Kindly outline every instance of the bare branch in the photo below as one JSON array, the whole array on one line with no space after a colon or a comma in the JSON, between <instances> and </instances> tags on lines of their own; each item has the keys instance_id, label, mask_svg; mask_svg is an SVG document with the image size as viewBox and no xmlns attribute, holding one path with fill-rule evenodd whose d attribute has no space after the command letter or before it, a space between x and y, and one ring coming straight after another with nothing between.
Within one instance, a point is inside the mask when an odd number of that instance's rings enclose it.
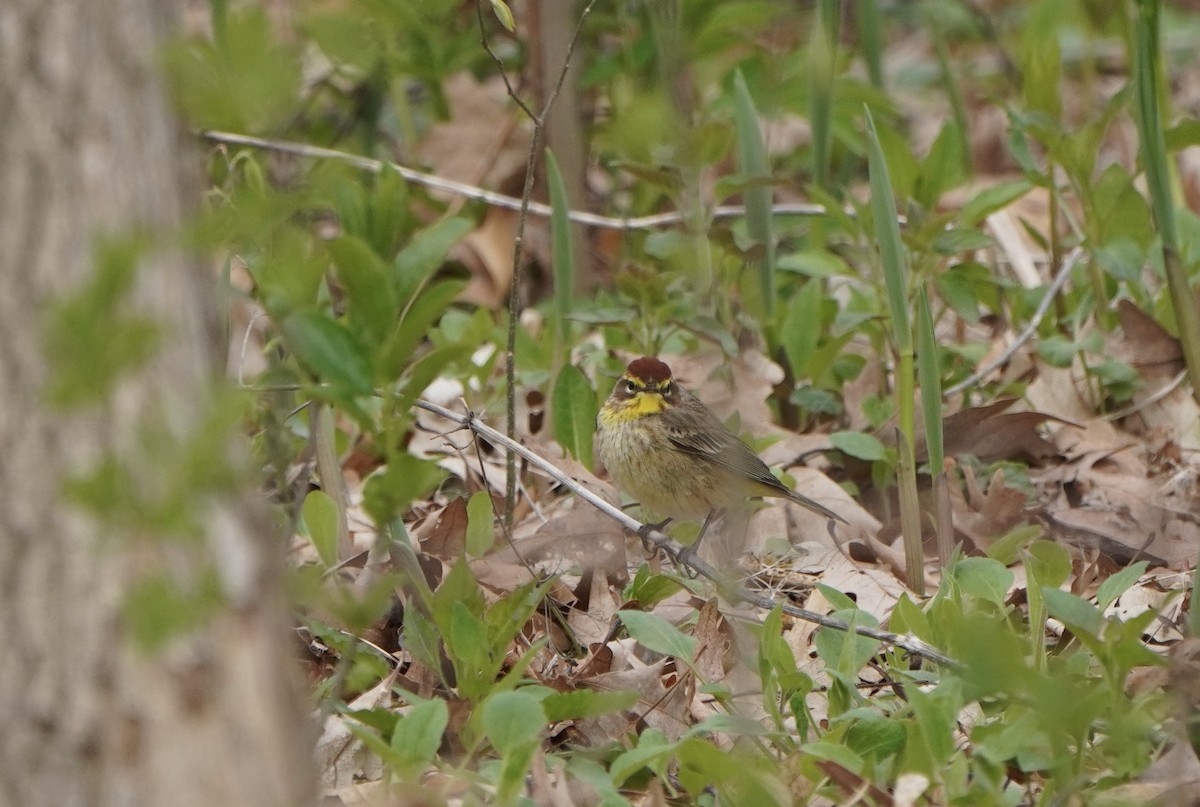
<instances>
[{"instance_id":1,"label":"bare branch","mask_svg":"<svg viewBox=\"0 0 1200 807\"><path fill-rule=\"evenodd\" d=\"M848 631L892 645L946 667L959 668L962 664L912 635L903 635L867 626L850 624L749 590L743 587L729 585L712 566L695 556L687 556L686 549L661 532L650 531L647 539L677 563L685 562L700 575L716 583L726 597L766 610L780 607L785 614L835 630ZM549 475L565 487L631 531L638 532L644 525L569 477L551 463L478 419L471 413L461 414L424 400L417 400L417 407L457 423L484 438L519 456Z\"/></svg>"}]
</instances>

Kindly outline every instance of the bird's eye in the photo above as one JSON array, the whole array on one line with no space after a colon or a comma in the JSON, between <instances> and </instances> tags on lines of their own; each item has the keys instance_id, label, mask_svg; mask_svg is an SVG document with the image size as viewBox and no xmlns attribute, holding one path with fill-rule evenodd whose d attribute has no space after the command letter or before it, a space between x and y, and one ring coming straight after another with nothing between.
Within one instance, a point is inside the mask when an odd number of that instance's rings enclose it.
<instances>
[{"instance_id":1,"label":"bird's eye","mask_svg":"<svg viewBox=\"0 0 1200 807\"><path fill-rule=\"evenodd\" d=\"M661 391L662 396L669 396L672 391L672 386L670 381L662 386Z\"/></svg>"},{"instance_id":2,"label":"bird's eye","mask_svg":"<svg viewBox=\"0 0 1200 807\"><path fill-rule=\"evenodd\" d=\"M637 391L637 384L632 380L625 380L625 388L627 392L632 394Z\"/></svg>"}]
</instances>

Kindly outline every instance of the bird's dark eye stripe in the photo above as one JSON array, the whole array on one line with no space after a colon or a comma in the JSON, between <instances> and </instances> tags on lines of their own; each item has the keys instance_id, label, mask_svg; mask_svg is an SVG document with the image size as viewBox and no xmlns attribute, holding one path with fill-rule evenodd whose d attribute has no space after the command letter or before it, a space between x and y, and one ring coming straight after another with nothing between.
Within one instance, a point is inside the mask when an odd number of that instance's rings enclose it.
<instances>
[{"instance_id":1,"label":"bird's dark eye stripe","mask_svg":"<svg viewBox=\"0 0 1200 807\"><path fill-rule=\"evenodd\" d=\"M626 390L629 392L635 392L638 388L637 384L631 379L627 379L625 383Z\"/></svg>"}]
</instances>

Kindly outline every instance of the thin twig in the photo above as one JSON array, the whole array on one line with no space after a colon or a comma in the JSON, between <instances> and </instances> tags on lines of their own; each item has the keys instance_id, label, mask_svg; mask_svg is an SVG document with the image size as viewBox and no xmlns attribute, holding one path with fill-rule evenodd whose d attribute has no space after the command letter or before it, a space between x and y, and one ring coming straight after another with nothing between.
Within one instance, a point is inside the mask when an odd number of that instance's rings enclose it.
<instances>
[{"instance_id":1,"label":"thin twig","mask_svg":"<svg viewBox=\"0 0 1200 807\"><path fill-rule=\"evenodd\" d=\"M1075 247L1065 258L1058 273L1040 301L1032 317L1024 330L1002 353L981 367L964 380L944 390L943 397L948 397L976 384L993 371L1008 361L1015 352L1035 335L1042 319L1051 304L1069 278L1071 272L1084 254L1082 247Z\"/></svg>"},{"instance_id":2,"label":"thin twig","mask_svg":"<svg viewBox=\"0 0 1200 807\"><path fill-rule=\"evenodd\" d=\"M515 393L515 346L520 303L520 295L524 238L529 211L537 161L540 155L546 117L558 96L569 70L572 57L584 23L597 0L590 0L583 9L572 33L558 78L538 114L534 113L519 96L509 80L503 60L492 49L487 37L481 0L476 0L476 8L481 38L481 45L495 63L509 96L533 123L534 128L527 156L524 180L514 238L513 259L513 272L510 284L508 307L509 316L505 355L506 393L506 433L510 442L515 434L516 416ZM515 454L510 451L506 457L506 493L503 525L507 534L512 529L517 488Z\"/></svg>"},{"instance_id":3,"label":"thin twig","mask_svg":"<svg viewBox=\"0 0 1200 807\"><path fill-rule=\"evenodd\" d=\"M648 540L675 562L687 564L700 575L718 584L729 598L766 610L779 607L790 616L836 630L847 631L896 646L916 656L922 657L945 667L959 668L962 664L912 635L903 635L863 625L855 625L780 601L739 586L729 586L716 569L701 559L687 553L686 549L661 532L649 531ZM637 532L645 528L643 524L573 480L551 463L478 419L471 413L458 413L427 401L417 400L417 407L452 421L486 439L520 456L630 531Z\"/></svg>"},{"instance_id":4,"label":"thin twig","mask_svg":"<svg viewBox=\"0 0 1200 807\"><path fill-rule=\"evenodd\" d=\"M242 146L315 159L335 160L347 163L371 173L392 170L410 182L496 207L520 211L522 199L420 171L392 162L369 158L346 152L294 141L272 140L231 132L208 130L199 134L207 140L233 146ZM599 228L628 231L652 230L685 221L685 214L675 211L636 217L617 217L570 209L567 217L574 222ZM776 215L792 215L810 217L826 215L824 206L816 204L791 203L773 205L772 212ZM747 212L741 204L714 207L713 216L717 219L741 218ZM530 200L528 213L549 218L553 211L550 205Z\"/></svg>"}]
</instances>

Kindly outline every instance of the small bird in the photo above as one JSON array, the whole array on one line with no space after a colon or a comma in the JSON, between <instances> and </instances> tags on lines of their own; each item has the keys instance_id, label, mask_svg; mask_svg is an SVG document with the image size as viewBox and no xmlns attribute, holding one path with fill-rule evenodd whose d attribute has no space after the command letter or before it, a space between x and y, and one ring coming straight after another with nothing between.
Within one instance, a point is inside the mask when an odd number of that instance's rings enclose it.
<instances>
[{"instance_id":1,"label":"small bird","mask_svg":"<svg viewBox=\"0 0 1200 807\"><path fill-rule=\"evenodd\" d=\"M656 358L642 357L630 363L597 416L598 454L614 481L651 513L667 517L665 521L646 527L660 530L674 519L705 519L695 546L712 521L728 508L750 496L782 497L838 522L847 523L841 516L824 506L789 489L776 478L755 452L728 429L695 394L674 381L669 365Z\"/></svg>"}]
</instances>

